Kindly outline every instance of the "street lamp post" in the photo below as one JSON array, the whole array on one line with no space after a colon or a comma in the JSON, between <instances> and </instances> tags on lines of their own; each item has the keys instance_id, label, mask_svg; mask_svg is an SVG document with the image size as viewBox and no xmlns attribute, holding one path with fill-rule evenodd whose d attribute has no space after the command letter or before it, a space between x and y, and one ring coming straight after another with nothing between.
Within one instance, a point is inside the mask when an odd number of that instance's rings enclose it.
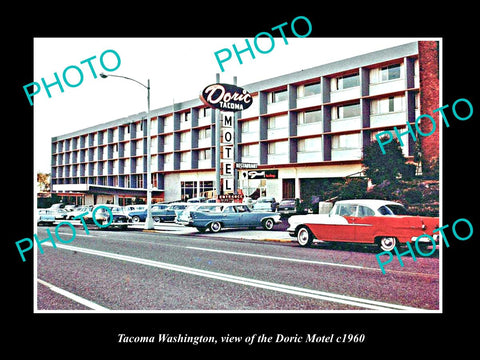
<instances>
[{"instance_id":1,"label":"street lamp post","mask_svg":"<svg viewBox=\"0 0 480 360\"><path fill-rule=\"evenodd\" d=\"M145 222L144 229L154 229L154 223L152 218L151 207L152 196L151 177L151 147L150 126L151 122L150 113L150 81L148 78L147 86L138 81L134 79L123 76L115 75L107 75L101 72L100 76L101 78L114 77L122 78L136 82L142 86L147 89L147 102L148 106L147 113L147 168L147 216Z\"/></svg>"}]
</instances>

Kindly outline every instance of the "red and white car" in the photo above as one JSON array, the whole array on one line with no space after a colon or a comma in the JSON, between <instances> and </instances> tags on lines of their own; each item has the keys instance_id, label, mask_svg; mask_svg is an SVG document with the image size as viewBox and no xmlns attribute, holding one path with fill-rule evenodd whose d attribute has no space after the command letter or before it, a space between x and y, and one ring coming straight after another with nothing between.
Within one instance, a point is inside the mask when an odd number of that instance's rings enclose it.
<instances>
[{"instance_id":1,"label":"red and white car","mask_svg":"<svg viewBox=\"0 0 480 360\"><path fill-rule=\"evenodd\" d=\"M347 200L337 201L328 214L314 214L293 216L289 218L289 226L287 230L292 237L296 237L299 244L304 247L310 246L315 238L324 242L348 242L355 243L376 244L384 251L392 251L396 245L408 242L415 242L420 235L427 234L431 236L438 242L438 235L432 233L439 225L438 217L415 216L407 215L407 211L400 203L389 201L364 199L366 200ZM419 244L420 249L428 247L431 243L430 238L422 237Z\"/></svg>"}]
</instances>

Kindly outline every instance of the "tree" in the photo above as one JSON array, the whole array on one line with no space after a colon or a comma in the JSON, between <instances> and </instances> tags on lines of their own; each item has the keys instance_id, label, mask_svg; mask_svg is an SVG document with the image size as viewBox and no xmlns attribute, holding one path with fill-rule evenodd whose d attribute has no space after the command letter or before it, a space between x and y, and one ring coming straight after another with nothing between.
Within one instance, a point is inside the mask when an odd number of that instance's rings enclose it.
<instances>
[{"instance_id":1,"label":"tree","mask_svg":"<svg viewBox=\"0 0 480 360\"><path fill-rule=\"evenodd\" d=\"M41 172L37 173L37 184L41 192L46 192L50 191L50 174L44 173L39 173Z\"/></svg>"},{"instance_id":2,"label":"tree","mask_svg":"<svg viewBox=\"0 0 480 360\"><path fill-rule=\"evenodd\" d=\"M406 163L406 159L404 156L398 139L392 139L394 140L384 146L385 154L381 151L379 144L375 140L363 148L363 165L366 176L371 179L373 184L380 184L385 181L396 182L399 178L408 179L413 176L411 165ZM381 140L385 143L386 139L382 138Z\"/></svg>"}]
</instances>

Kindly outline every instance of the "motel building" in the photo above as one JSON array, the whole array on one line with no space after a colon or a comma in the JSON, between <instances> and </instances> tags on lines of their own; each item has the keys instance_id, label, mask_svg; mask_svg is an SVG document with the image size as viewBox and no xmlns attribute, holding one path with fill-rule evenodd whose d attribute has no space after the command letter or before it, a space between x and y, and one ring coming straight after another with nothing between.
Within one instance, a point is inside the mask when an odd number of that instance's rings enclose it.
<instances>
[{"instance_id":1,"label":"motel building","mask_svg":"<svg viewBox=\"0 0 480 360\"><path fill-rule=\"evenodd\" d=\"M415 118L422 114L430 114L439 107L439 84L438 43L434 41L417 41L410 43L362 55L241 86L252 95L252 105L245 110L226 113L234 117L233 131L234 135L235 189L246 196L271 196L277 199L298 197L303 199L314 194L321 196L321 190L333 180L362 174L362 148L374 140L377 133L397 127L400 134L407 131L406 121L410 122L415 131ZM52 138L51 189L66 202L77 204L113 203L123 205L145 202L147 183L147 144L146 113L141 113ZM153 202L176 201L202 196L216 197L216 118L220 113L197 98L151 111L151 177ZM423 138L421 144L424 157L431 159L439 157L438 129L434 134ZM404 155L412 162L415 143L411 136L406 134L402 138ZM425 125L422 118L420 125L423 133L428 133L432 125L429 120ZM438 124L438 114L433 114Z\"/></svg>"}]
</instances>

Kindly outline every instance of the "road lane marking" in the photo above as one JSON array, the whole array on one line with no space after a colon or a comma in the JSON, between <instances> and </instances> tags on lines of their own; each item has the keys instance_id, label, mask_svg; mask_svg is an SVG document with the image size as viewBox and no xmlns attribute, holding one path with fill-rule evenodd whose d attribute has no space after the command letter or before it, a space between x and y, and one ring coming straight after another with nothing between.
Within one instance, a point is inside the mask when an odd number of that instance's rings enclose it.
<instances>
[{"instance_id":1,"label":"road lane marking","mask_svg":"<svg viewBox=\"0 0 480 360\"><path fill-rule=\"evenodd\" d=\"M313 264L326 265L351 268L360 269L380 270L380 269L364 267L363 266L335 263L325 262L313 260L309 260L292 258L279 257L275 256L255 254L251 253L247 253L231 251L212 249L203 248L186 246L186 248L191 249L214 252L229 254L245 256L264 258L269 259L290 261L293 262L308 263Z\"/></svg>"},{"instance_id":2,"label":"road lane marking","mask_svg":"<svg viewBox=\"0 0 480 360\"><path fill-rule=\"evenodd\" d=\"M381 271L381 268L374 268L356 265L337 263L326 262L314 260L299 259L257 254L214 249L186 246L186 248L196 250L214 252L236 255L243 256L256 257L268 259L296 262L330 266L343 267L364 270ZM392 270L386 270L387 273L407 274L417 276L438 277L434 274L429 274L412 272Z\"/></svg>"},{"instance_id":3,"label":"road lane marking","mask_svg":"<svg viewBox=\"0 0 480 360\"><path fill-rule=\"evenodd\" d=\"M248 278L216 272L209 271L178 265L124 255L110 253L86 248L57 244L57 248L118 260L155 267L218 280L261 288L301 296L313 298L326 301L339 303L374 310L388 310L386 311L398 310L419 311L423 309L359 298L315 290ZM50 243L44 243L48 246L52 246Z\"/></svg>"},{"instance_id":4,"label":"road lane marking","mask_svg":"<svg viewBox=\"0 0 480 360\"><path fill-rule=\"evenodd\" d=\"M55 286L49 283L37 278L37 282L47 287L51 290L72 300L76 302L86 306L94 310L104 311L108 311L109 309L101 306L89 300L83 298L79 296L62 289Z\"/></svg>"},{"instance_id":5,"label":"road lane marking","mask_svg":"<svg viewBox=\"0 0 480 360\"><path fill-rule=\"evenodd\" d=\"M99 235L94 235L80 234L76 233L76 238L78 235L78 237L82 236L80 237L96 237ZM72 235L71 231L70 233L66 232L57 232L58 234L63 235L67 235L72 236Z\"/></svg>"}]
</instances>

